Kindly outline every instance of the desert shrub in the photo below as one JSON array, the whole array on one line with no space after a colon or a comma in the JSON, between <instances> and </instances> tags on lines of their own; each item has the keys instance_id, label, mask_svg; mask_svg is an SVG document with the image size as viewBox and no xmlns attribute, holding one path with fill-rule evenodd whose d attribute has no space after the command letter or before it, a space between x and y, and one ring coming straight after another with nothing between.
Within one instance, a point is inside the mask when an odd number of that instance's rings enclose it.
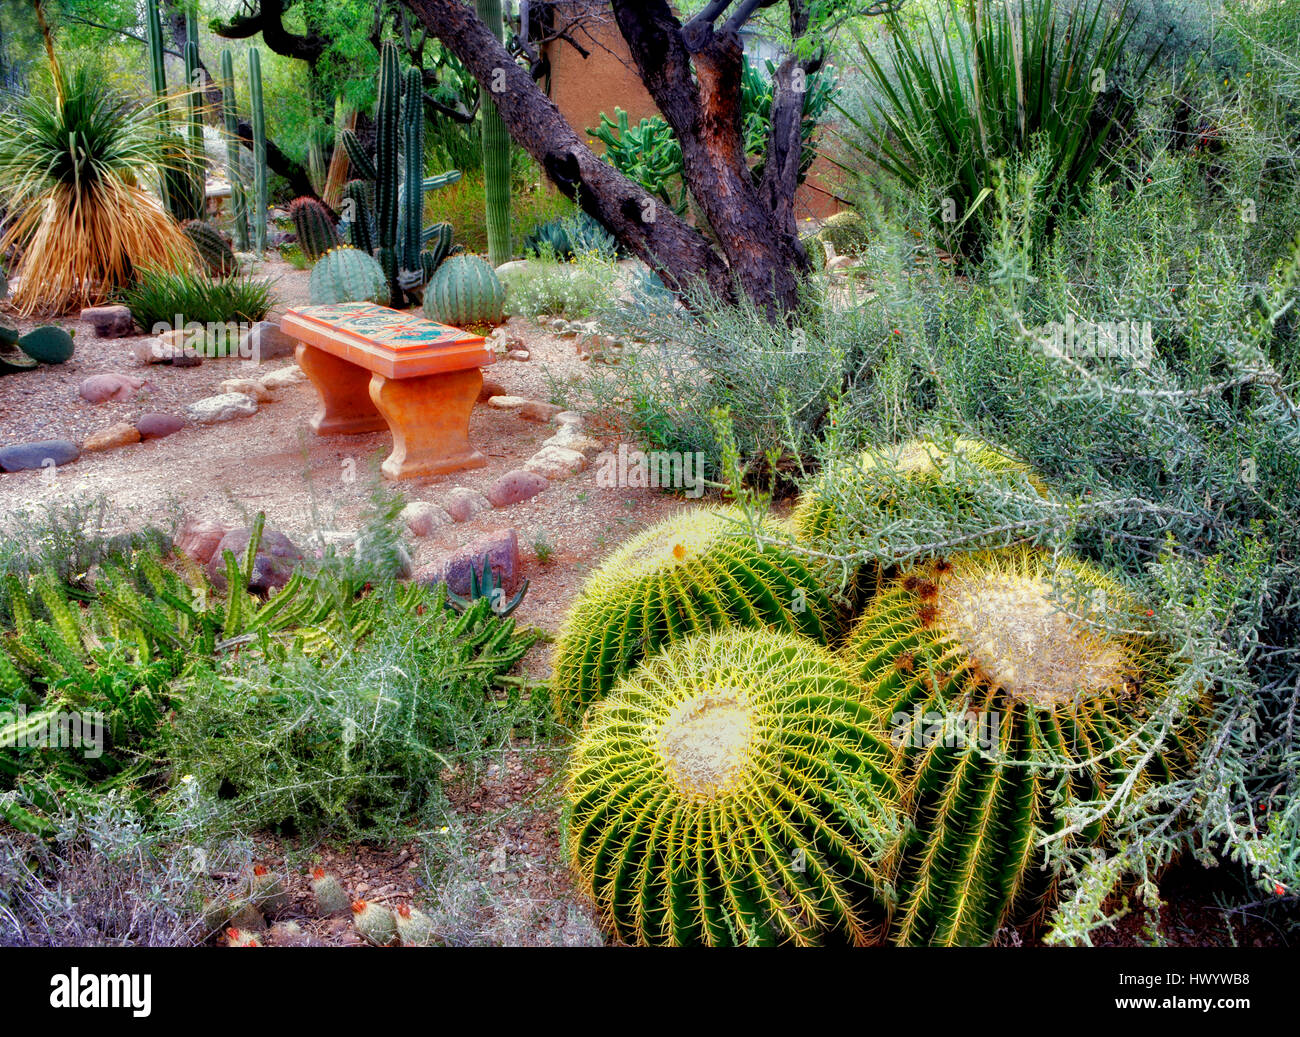
<instances>
[{"instance_id":1,"label":"desert shrub","mask_svg":"<svg viewBox=\"0 0 1300 1037\"><path fill-rule=\"evenodd\" d=\"M229 322L254 323L265 318L275 300L272 282L237 273L222 277L210 278L198 273L179 273L151 270L142 273L138 282L124 293L123 299L140 328L150 329L159 324L174 325L179 315L183 323L222 324Z\"/></svg>"},{"instance_id":2,"label":"desert shrub","mask_svg":"<svg viewBox=\"0 0 1300 1037\"><path fill-rule=\"evenodd\" d=\"M506 301L507 311L512 315L534 318L540 316L564 316L574 320L592 317L607 309L619 289L619 270L610 259L595 252L580 253L572 262L558 260L545 244L540 255L529 258L527 267L512 274Z\"/></svg>"},{"instance_id":3,"label":"desert shrub","mask_svg":"<svg viewBox=\"0 0 1300 1037\"><path fill-rule=\"evenodd\" d=\"M196 792L177 790L195 798L177 805L216 830L249 830L270 825L289 825L295 830L369 835L389 832L438 803L443 774L506 748L514 735L535 736L542 730L541 697L525 698L513 683L498 695L493 685L530 647L537 635L517 633L512 619L498 619L486 597L458 615L446 605L445 590L390 584L376 587L367 599L376 619L365 639L335 650L246 653L226 668L197 670L188 682L164 742L175 773L189 775Z\"/></svg>"}]
</instances>

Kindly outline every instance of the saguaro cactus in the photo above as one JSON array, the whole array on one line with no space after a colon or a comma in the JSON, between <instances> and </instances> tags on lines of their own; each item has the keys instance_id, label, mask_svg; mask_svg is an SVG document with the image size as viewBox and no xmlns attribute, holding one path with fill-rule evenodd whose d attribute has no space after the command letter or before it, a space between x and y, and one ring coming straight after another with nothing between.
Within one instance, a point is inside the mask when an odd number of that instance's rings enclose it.
<instances>
[{"instance_id":1,"label":"saguaro cactus","mask_svg":"<svg viewBox=\"0 0 1300 1037\"><path fill-rule=\"evenodd\" d=\"M484 163L486 205L486 225L488 242L489 260L495 268L511 259L510 207L510 137L501 116L489 96L496 84L493 79L487 84L488 90L482 100L482 147ZM504 26L500 0L476 0L478 15L499 40L503 40Z\"/></svg>"},{"instance_id":2,"label":"saguaro cactus","mask_svg":"<svg viewBox=\"0 0 1300 1037\"><path fill-rule=\"evenodd\" d=\"M226 138L227 174L230 185L234 235L236 244L240 251L246 251L249 246L247 200L239 153L238 123L233 70L233 56L230 48L223 48L220 58L223 120Z\"/></svg>"},{"instance_id":3,"label":"saguaro cactus","mask_svg":"<svg viewBox=\"0 0 1300 1037\"><path fill-rule=\"evenodd\" d=\"M261 72L260 51L254 47L249 54L250 96L252 112L252 125L254 144L254 177L255 181L253 215L253 245L259 256L264 254L266 247L268 208L268 193L265 124Z\"/></svg>"}]
</instances>

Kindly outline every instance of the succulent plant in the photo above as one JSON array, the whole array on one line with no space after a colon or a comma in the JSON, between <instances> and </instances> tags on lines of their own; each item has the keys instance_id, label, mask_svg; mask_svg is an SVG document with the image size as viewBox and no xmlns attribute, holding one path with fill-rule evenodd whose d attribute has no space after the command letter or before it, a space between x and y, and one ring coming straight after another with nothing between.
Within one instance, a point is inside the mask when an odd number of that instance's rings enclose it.
<instances>
[{"instance_id":1,"label":"succulent plant","mask_svg":"<svg viewBox=\"0 0 1300 1037\"><path fill-rule=\"evenodd\" d=\"M249 902L272 917L288 909L290 903L290 899L279 876L260 865L255 865L248 878L248 892Z\"/></svg>"},{"instance_id":2,"label":"succulent plant","mask_svg":"<svg viewBox=\"0 0 1300 1037\"><path fill-rule=\"evenodd\" d=\"M866 220L858 213L852 210L843 210L825 219L822 224L818 233L818 237L830 243L837 254L854 256L862 254L870 243Z\"/></svg>"},{"instance_id":3,"label":"succulent plant","mask_svg":"<svg viewBox=\"0 0 1300 1037\"><path fill-rule=\"evenodd\" d=\"M485 218L489 255L493 268L511 260L510 201L511 178L510 135L491 95L488 91L481 95L481 137L485 188ZM505 41L505 33L501 0L474 0L479 18L500 43Z\"/></svg>"},{"instance_id":4,"label":"succulent plant","mask_svg":"<svg viewBox=\"0 0 1300 1037\"><path fill-rule=\"evenodd\" d=\"M1127 791L1121 784L1144 723L1162 697L1172 673L1167 655L1155 638L1139 633L1144 622L1124 589L1093 566L1073 559L1055 565L1050 555L1026 548L935 559L892 582L877 595L850 636L843 657L867 684L870 701L903 753L900 772L915 828L900 847L890 871L900 898L890 937L899 944L986 945L1001 926L1029 921L1051 902L1054 881L1038 843L1043 833L1059 832L1069 846L1104 836L1105 821L1094 821L1077 833L1066 829L1065 810L1085 802L1141 793L1141 784ZM1171 772L1187 765L1195 737L1195 723L1168 737L1154 759L1157 770Z\"/></svg>"},{"instance_id":5,"label":"succulent plant","mask_svg":"<svg viewBox=\"0 0 1300 1037\"><path fill-rule=\"evenodd\" d=\"M351 900L337 878L328 874L323 869L317 868L313 870L310 886L316 901L317 913L323 917L341 913L350 907Z\"/></svg>"},{"instance_id":6,"label":"succulent plant","mask_svg":"<svg viewBox=\"0 0 1300 1037\"><path fill-rule=\"evenodd\" d=\"M367 301L385 305L390 301L388 280L378 262L368 254L349 246L339 246L326 253L313 267L309 281L309 292L312 305Z\"/></svg>"},{"instance_id":7,"label":"succulent plant","mask_svg":"<svg viewBox=\"0 0 1300 1037\"><path fill-rule=\"evenodd\" d=\"M759 630L733 630L688 638L649 658L589 712L575 747L567 782L565 847L575 872L618 938L642 945L814 943L829 939L868 943L883 933L892 896L882 867L902 833L889 734L864 704L855 676L831 652L797 635Z\"/></svg>"},{"instance_id":8,"label":"succulent plant","mask_svg":"<svg viewBox=\"0 0 1300 1037\"><path fill-rule=\"evenodd\" d=\"M546 248L558 259L569 260L580 254L593 253L613 260L619 253L619 246L615 237L597 220L583 211L574 216L557 218L538 225L524 238L523 247L524 254L540 255Z\"/></svg>"},{"instance_id":9,"label":"succulent plant","mask_svg":"<svg viewBox=\"0 0 1300 1037\"><path fill-rule=\"evenodd\" d=\"M235 271L237 265L234 253L222 234L212 224L199 220L189 220L182 224L182 230L192 243L202 260L205 271L212 276L226 276Z\"/></svg>"},{"instance_id":10,"label":"succulent plant","mask_svg":"<svg viewBox=\"0 0 1300 1037\"><path fill-rule=\"evenodd\" d=\"M958 437L948 449L932 439L913 439L896 446L877 447L863 452L846 467L823 473L802 495L790 518L790 525L798 541L818 550L833 550L842 545L846 538L861 527L862 500L871 500L883 507L890 507L901 482L950 494L965 470L977 469L1013 477L1021 473L1039 494L1047 497L1047 487L1028 465L1013 456L978 439ZM861 601L889 574L874 562L865 563L850 573L847 589L850 597Z\"/></svg>"},{"instance_id":11,"label":"succulent plant","mask_svg":"<svg viewBox=\"0 0 1300 1037\"><path fill-rule=\"evenodd\" d=\"M368 942L376 946L390 946L397 942L398 936L396 922L392 911L385 906L358 899L352 902L353 924L358 933Z\"/></svg>"},{"instance_id":12,"label":"succulent plant","mask_svg":"<svg viewBox=\"0 0 1300 1037\"><path fill-rule=\"evenodd\" d=\"M260 52L255 46L249 52L250 101L252 112L251 126L253 137L254 182L253 201L251 216L254 249L260 257L265 251L269 200L267 153Z\"/></svg>"},{"instance_id":13,"label":"succulent plant","mask_svg":"<svg viewBox=\"0 0 1300 1037\"><path fill-rule=\"evenodd\" d=\"M395 921L399 939L402 945L424 947L433 945L435 937L432 921L428 915L409 905L400 905L395 912Z\"/></svg>"},{"instance_id":14,"label":"succulent plant","mask_svg":"<svg viewBox=\"0 0 1300 1037\"><path fill-rule=\"evenodd\" d=\"M470 585L468 595L464 597L448 591L448 602L458 611L462 611L472 606L477 601L484 598L490 600L492 612L503 618L509 616L522 601L529 587L529 580L525 579L513 597L507 597L504 589L498 582L491 565L491 557L485 554L481 573L472 566L470 570Z\"/></svg>"},{"instance_id":15,"label":"succulent plant","mask_svg":"<svg viewBox=\"0 0 1300 1037\"><path fill-rule=\"evenodd\" d=\"M226 947L257 947L264 946L262 939L257 934L235 927L231 927L226 930Z\"/></svg>"},{"instance_id":16,"label":"succulent plant","mask_svg":"<svg viewBox=\"0 0 1300 1037\"><path fill-rule=\"evenodd\" d=\"M72 357L74 350L73 336L62 328L52 325L35 328L18 339L19 348L30 357L43 364L54 365L62 364Z\"/></svg>"},{"instance_id":17,"label":"succulent plant","mask_svg":"<svg viewBox=\"0 0 1300 1037\"><path fill-rule=\"evenodd\" d=\"M331 249L342 244L336 229L334 220L328 209L317 199L302 196L291 203L288 210L294 224L297 241L304 254L314 262Z\"/></svg>"},{"instance_id":18,"label":"succulent plant","mask_svg":"<svg viewBox=\"0 0 1300 1037\"><path fill-rule=\"evenodd\" d=\"M619 677L661 646L694 633L726 627L754 627L801 633L825 644L840 631L834 608L803 560L776 546L761 546L736 509L700 508L680 513L638 534L612 553L588 580L568 614L554 653L551 690L559 715L572 717L605 694ZM779 530L773 525L762 528L765 533L779 538Z\"/></svg>"},{"instance_id":19,"label":"succulent plant","mask_svg":"<svg viewBox=\"0 0 1300 1037\"><path fill-rule=\"evenodd\" d=\"M233 54L230 47L222 48L220 59L222 102L222 120L225 133L227 160L227 175L231 190L232 218L235 241L241 251L247 251L249 243L247 193L245 189L240 162L240 147L233 67Z\"/></svg>"},{"instance_id":20,"label":"succulent plant","mask_svg":"<svg viewBox=\"0 0 1300 1037\"><path fill-rule=\"evenodd\" d=\"M424 289L423 312L428 319L444 324L460 327L477 324L492 324L502 322L505 291L493 268L480 257L472 255L450 257L439 268Z\"/></svg>"}]
</instances>

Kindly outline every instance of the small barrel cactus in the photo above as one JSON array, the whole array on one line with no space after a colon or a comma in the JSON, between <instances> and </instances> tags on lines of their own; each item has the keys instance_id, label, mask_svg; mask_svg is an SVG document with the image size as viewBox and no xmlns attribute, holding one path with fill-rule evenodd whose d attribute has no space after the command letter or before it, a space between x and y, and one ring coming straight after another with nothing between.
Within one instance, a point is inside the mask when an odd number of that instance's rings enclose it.
<instances>
[{"instance_id":1,"label":"small barrel cactus","mask_svg":"<svg viewBox=\"0 0 1300 1037\"><path fill-rule=\"evenodd\" d=\"M341 244L333 218L327 208L318 200L308 197L302 197L293 201L288 208L293 220L297 241L303 253L314 262L322 257L325 253Z\"/></svg>"},{"instance_id":2,"label":"small barrel cactus","mask_svg":"<svg viewBox=\"0 0 1300 1037\"><path fill-rule=\"evenodd\" d=\"M313 871L310 884L316 903L317 913L323 917L341 913L350 907L350 898L337 878L328 874L322 869L316 867Z\"/></svg>"},{"instance_id":3,"label":"small barrel cactus","mask_svg":"<svg viewBox=\"0 0 1300 1037\"><path fill-rule=\"evenodd\" d=\"M731 626L761 627L801 633L825 644L839 632L836 612L807 565L798 557L778 547L760 545L737 509L702 507L676 515L635 536L610 555L590 577L567 616L553 659L552 693L559 715L572 717L607 692L617 678L663 644L694 633ZM775 525L762 527L764 533L779 539L779 529Z\"/></svg>"},{"instance_id":4,"label":"small barrel cactus","mask_svg":"<svg viewBox=\"0 0 1300 1037\"><path fill-rule=\"evenodd\" d=\"M354 927L365 940L376 946L391 946L397 941L397 929L393 912L385 906L357 899L351 906Z\"/></svg>"},{"instance_id":5,"label":"small barrel cactus","mask_svg":"<svg viewBox=\"0 0 1300 1037\"><path fill-rule=\"evenodd\" d=\"M892 897L882 867L903 832L889 736L864 705L855 676L829 651L799 636L758 630L731 630L682 640L647 660L590 712L576 744L567 781L564 846L578 877L619 939L642 945L808 944L831 940L867 943L882 936Z\"/></svg>"},{"instance_id":6,"label":"small barrel cactus","mask_svg":"<svg viewBox=\"0 0 1300 1037\"><path fill-rule=\"evenodd\" d=\"M257 947L264 946L262 939L257 934L235 927L231 927L226 930L226 947Z\"/></svg>"},{"instance_id":7,"label":"small barrel cactus","mask_svg":"<svg viewBox=\"0 0 1300 1037\"><path fill-rule=\"evenodd\" d=\"M219 230L211 224L200 220L187 220L182 225L182 231L193 245L201 260L205 271L208 275L216 277L229 275L235 271L237 264L233 250Z\"/></svg>"},{"instance_id":8,"label":"small barrel cactus","mask_svg":"<svg viewBox=\"0 0 1300 1037\"><path fill-rule=\"evenodd\" d=\"M274 916L288 909L290 903L290 899L278 875L261 865L255 865L248 879L248 896L251 903L269 915Z\"/></svg>"},{"instance_id":9,"label":"small barrel cactus","mask_svg":"<svg viewBox=\"0 0 1300 1037\"><path fill-rule=\"evenodd\" d=\"M390 298L388 280L380 264L372 257L351 246L340 246L329 251L317 261L311 272L309 283L310 301L314 305L367 301L387 305Z\"/></svg>"},{"instance_id":10,"label":"small barrel cactus","mask_svg":"<svg viewBox=\"0 0 1300 1037\"><path fill-rule=\"evenodd\" d=\"M427 914L408 905L400 905L395 912L395 921L399 938L402 945L423 947L433 945L435 938L432 921Z\"/></svg>"},{"instance_id":11,"label":"small barrel cactus","mask_svg":"<svg viewBox=\"0 0 1300 1037\"><path fill-rule=\"evenodd\" d=\"M494 324L502 321L505 289L491 266L480 257L472 255L450 257L440 264L425 289L423 300L423 312L427 318L439 323L460 327L479 324Z\"/></svg>"},{"instance_id":12,"label":"small barrel cactus","mask_svg":"<svg viewBox=\"0 0 1300 1037\"><path fill-rule=\"evenodd\" d=\"M1052 556L1026 548L935 559L885 586L863 615L842 653L867 684L870 702L902 753L901 774L914 826L890 870L900 898L890 937L899 944L979 945L989 943L1000 927L1033 919L1051 899L1053 881L1037 842L1044 832L1066 832L1065 809L1116 794L1137 744L1151 741L1143 726L1167 690L1173 670L1155 638L1141 634L1142 620L1125 591L1096 568L1079 561L1053 562ZM1154 765L1162 777L1189 765L1195 723L1168 735ZM1104 821L1098 820L1068 837L1067 844L1094 841L1104 835Z\"/></svg>"},{"instance_id":13,"label":"small barrel cactus","mask_svg":"<svg viewBox=\"0 0 1300 1037\"><path fill-rule=\"evenodd\" d=\"M866 251L869 241L868 226L865 219L858 213L852 210L844 210L829 217L824 220L818 233L819 237L829 242L839 255L859 255Z\"/></svg>"}]
</instances>

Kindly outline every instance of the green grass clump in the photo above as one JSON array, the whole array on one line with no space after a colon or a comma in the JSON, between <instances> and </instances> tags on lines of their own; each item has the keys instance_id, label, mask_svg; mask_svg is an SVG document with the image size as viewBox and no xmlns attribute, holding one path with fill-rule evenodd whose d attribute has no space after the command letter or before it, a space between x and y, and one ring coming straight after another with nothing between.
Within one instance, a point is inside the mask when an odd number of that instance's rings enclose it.
<instances>
[{"instance_id":1,"label":"green grass clump","mask_svg":"<svg viewBox=\"0 0 1300 1037\"><path fill-rule=\"evenodd\" d=\"M275 302L272 281L236 273L222 277L210 278L199 273L150 270L142 273L137 283L124 292L123 301L131 311L136 324L147 330L161 324L173 327L179 316L183 325L193 322L201 324L255 323L264 319Z\"/></svg>"}]
</instances>

